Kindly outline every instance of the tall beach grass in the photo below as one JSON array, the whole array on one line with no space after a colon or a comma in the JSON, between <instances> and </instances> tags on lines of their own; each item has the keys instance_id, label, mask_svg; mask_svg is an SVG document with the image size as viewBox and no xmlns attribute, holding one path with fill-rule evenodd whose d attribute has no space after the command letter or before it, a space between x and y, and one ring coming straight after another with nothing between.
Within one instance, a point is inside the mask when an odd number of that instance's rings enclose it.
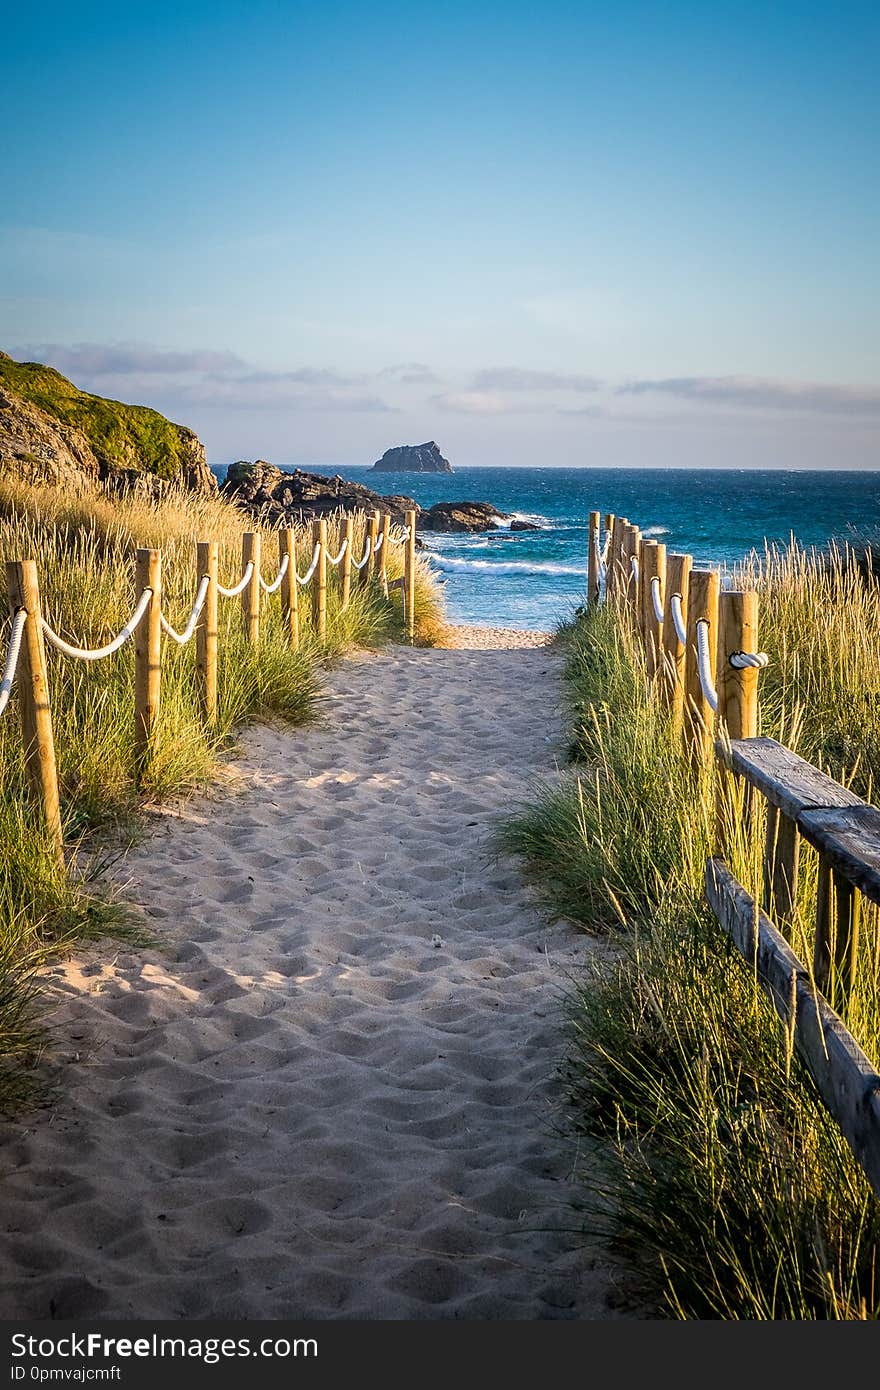
<instances>
[{"instance_id":1,"label":"tall beach grass","mask_svg":"<svg viewBox=\"0 0 880 1390\"><path fill-rule=\"evenodd\" d=\"M613 949L590 966L570 1001L572 1045L567 1069L573 1126L601 1139L601 1171L583 1175L584 1221L598 1229L636 1277L640 1294L670 1316L775 1319L876 1318L880 1312L880 1206L793 1051L792 1043L746 965L722 935L703 901L704 864L713 847L714 767L694 773L664 704L647 680L643 656L626 623L610 608L580 614L564 634L574 770L559 786L547 787L503 830L505 845L523 855L551 911L612 936ZM753 558L736 576L761 594L761 645L772 657L761 677L761 728L868 795L880 770L880 657L880 594L852 553L808 554L794 547ZM875 1062L880 1062L880 968L876 914L870 912L847 1021ZM801 855L800 910L791 937L802 960L810 961L817 863L808 851ZM749 837L740 832L730 854L741 880L758 893L763 826L758 815Z\"/></svg>"},{"instance_id":2,"label":"tall beach grass","mask_svg":"<svg viewBox=\"0 0 880 1390\"><path fill-rule=\"evenodd\" d=\"M338 571L330 571L327 640L320 645L311 627L309 593L300 589L301 644L293 651L283 630L278 596L264 597L260 642L252 647L244 639L239 600L220 600L218 719L209 731L200 716L195 675L195 641L182 648L167 640L163 645L161 712L145 777L137 783L134 746L133 645L96 664L78 662L48 649L49 679L66 843L77 852L74 876L58 866L28 794L16 696L0 721L0 1106L17 1098L22 1058L33 1043L32 974L46 954L80 937L120 926L120 910L92 890L90 867L108 842L122 843L135 832L142 798L160 799L204 785L238 727L267 716L299 724L316 713L321 666L350 646L374 646L404 636L399 596L389 605L376 584L353 585L350 605L341 610ZM136 599L134 560L137 547L159 546L163 565L163 608L178 629L185 623L197 588L196 542L207 538L219 541L221 581L229 585L241 571L241 533L255 526L245 513L217 497L172 490L157 500L133 492L120 499L87 487L76 493L4 477L0 479L0 559L36 559L45 617L67 640L97 647L116 634L131 613ZM427 569L419 564L417 579L418 641L431 642L443 629L438 591ZM263 570L270 579L277 570L277 545L271 532L265 532ZM299 567L303 571L311 554L311 537L300 532ZM404 552L395 548L388 557L391 577L401 572ZM5 652L9 618L0 623L0 647ZM355 547L363 546L363 526L356 524Z\"/></svg>"}]
</instances>

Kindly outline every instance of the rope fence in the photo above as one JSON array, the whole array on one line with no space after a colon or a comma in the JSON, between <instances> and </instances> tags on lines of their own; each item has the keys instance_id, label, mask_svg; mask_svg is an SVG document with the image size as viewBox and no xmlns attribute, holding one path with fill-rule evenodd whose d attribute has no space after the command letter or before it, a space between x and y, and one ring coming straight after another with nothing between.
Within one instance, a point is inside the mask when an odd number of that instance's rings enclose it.
<instances>
[{"instance_id":1,"label":"rope fence","mask_svg":"<svg viewBox=\"0 0 880 1390\"><path fill-rule=\"evenodd\" d=\"M322 646L327 641L328 591L333 593L341 612L351 601L353 569L360 587L375 583L386 601L392 589L400 589L406 637L415 640L416 516L409 510L405 528L394 527L390 513L363 514L365 545L360 563L353 560L354 516L332 518L337 533L335 554L329 551L327 517L313 522L311 560L304 575L297 568L297 536L292 527L277 531L279 564L273 580L264 579L261 567L262 533L243 533L240 579L227 586L219 582L219 542L202 540L197 546L197 591L184 627L178 631L163 608L162 557L156 548L136 551L135 580L138 596L131 616L113 639L95 648L68 641L43 617L36 562L11 561L6 568L11 620L0 682L0 717L9 709L13 689L17 695L28 778L62 863L63 841L46 653L47 645L69 660L96 663L117 654L130 640L134 642L134 722L138 776L144 775L160 710L163 637L184 648L196 637L196 673L200 708L208 728L216 724L219 650L218 600L240 598L246 641L259 642L262 597L279 593L283 628L292 647L300 646L299 588L310 588L313 635ZM392 546L404 547L403 575L389 584L386 561ZM328 569L339 570L338 581L328 586Z\"/></svg>"},{"instance_id":2,"label":"rope fence","mask_svg":"<svg viewBox=\"0 0 880 1390\"><path fill-rule=\"evenodd\" d=\"M775 740L759 736L759 676L771 660L758 643L758 594L721 586L719 571L695 567L692 555L672 552L625 519L606 514L604 547L600 547L601 513L591 512L589 520L587 605L609 604L641 641L650 687L667 703L695 770L717 758L715 854L706 861L705 897L724 933L737 947L769 998L818 1091L872 1185L880 1197L880 1098L876 1070L845 1023L856 979L862 899L867 899L880 913L880 812ZM795 921L803 932L797 901L805 890L799 870L802 843L816 856L817 884L812 962L801 961L791 946ZM726 860L745 855L743 876L751 883L752 868L744 846L763 834L762 886L758 897L737 880ZM757 821L763 797L767 818Z\"/></svg>"}]
</instances>

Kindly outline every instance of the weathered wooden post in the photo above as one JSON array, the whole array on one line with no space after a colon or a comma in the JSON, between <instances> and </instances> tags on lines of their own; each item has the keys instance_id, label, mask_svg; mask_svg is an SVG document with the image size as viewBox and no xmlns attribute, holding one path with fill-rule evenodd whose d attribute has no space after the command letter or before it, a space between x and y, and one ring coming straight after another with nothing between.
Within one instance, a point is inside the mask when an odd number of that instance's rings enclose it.
<instances>
[{"instance_id":1,"label":"weathered wooden post","mask_svg":"<svg viewBox=\"0 0 880 1390\"><path fill-rule=\"evenodd\" d=\"M245 636L248 643L255 644L259 641L260 613L261 534L247 532L242 534L242 575L249 564L253 564L253 570L249 581L242 592L241 601Z\"/></svg>"},{"instance_id":2,"label":"weathered wooden post","mask_svg":"<svg viewBox=\"0 0 880 1390\"><path fill-rule=\"evenodd\" d=\"M600 515L598 511L589 512L588 533L587 596L587 606L592 607L598 604L600 592L599 551Z\"/></svg>"},{"instance_id":3,"label":"weathered wooden post","mask_svg":"<svg viewBox=\"0 0 880 1390\"><path fill-rule=\"evenodd\" d=\"M34 796L38 803L58 861L63 864L63 841L58 782L37 570L35 560L8 562L6 568L10 610L13 617L21 608L27 613L20 645L17 684L26 770Z\"/></svg>"},{"instance_id":4,"label":"weathered wooden post","mask_svg":"<svg viewBox=\"0 0 880 1390\"><path fill-rule=\"evenodd\" d=\"M315 521L313 525L313 539L318 548L317 564L312 580L312 615L314 632L320 642L324 643L326 639L327 554L327 522L324 517Z\"/></svg>"},{"instance_id":5,"label":"weathered wooden post","mask_svg":"<svg viewBox=\"0 0 880 1390\"><path fill-rule=\"evenodd\" d=\"M344 539L346 543L346 548L342 563L341 608L346 609L350 601L352 574L352 553L354 542L354 523L352 515L347 515L344 521Z\"/></svg>"},{"instance_id":6,"label":"weathered wooden post","mask_svg":"<svg viewBox=\"0 0 880 1390\"><path fill-rule=\"evenodd\" d=\"M135 751L138 778L145 770L148 762L152 738L160 708L161 686L161 629L162 577L160 552L156 549L139 549L136 553L136 583L139 596L146 588L152 592L147 610L134 635L135 653Z\"/></svg>"},{"instance_id":7,"label":"weathered wooden post","mask_svg":"<svg viewBox=\"0 0 880 1390\"><path fill-rule=\"evenodd\" d=\"M628 522L625 517L616 517L613 521L613 526L607 562L606 594L607 600L616 600L622 591L622 556L623 542Z\"/></svg>"},{"instance_id":8,"label":"weathered wooden post","mask_svg":"<svg viewBox=\"0 0 880 1390\"><path fill-rule=\"evenodd\" d=\"M206 576L208 583L204 604L197 621L196 634L196 664L199 698L202 714L206 724L211 728L216 724L217 708L218 618L218 594L219 546L217 541L197 542L197 578L199 585Z\"/></svg>"},{"instance_id":9,"label":"weathered wooden post","mask_svg":"<svg viewBox=\"0 0 880 1390\"><path fill-rule=\"evenodd\" d=\"M713 747L714 714L702 691L697 658L697 623L705 619L709 624L709 664L712 681L715 677L717 642L719 579L718 571L692 568L690 575L687 620L687 646L685 662L685 710L684 731L685 745L695 765L705 763Z\"/></svg>"},{"instance_id":10,"label":"weathered wooden post","mask_svg":"<svg viewBox=\"0 0 880 1390\"><path fill-rule=\"evenodd\" d=\"M656 617L652 587L654 579L659 580L661 604L665 601L666 562L666 547L653 539L643 539L640 548L641 625L642 635L646 655L647 675L652 679L661 666L661 642L662 622Z\"/></svg>"},{"instance_id":11,"label":"weathered wooden post","mask_svg":"<svg viewBox=\"0 0 880 1390\"><path fill-rule=\"evenodd\" d=\"M685 644L680 641L676 631L672 607L672 598L679 595L683 620L687 621L689 583L692 561L691 555L671 553L667 558L665 607L662 634L663 685L669 704L674 727L680 727L684 701L685 661Z\"/></svg>"},{"instance_id":12,"label":"weathered wooden post","mask_svg":"<svg viewBox=\"0 0 880 1390\"><path fill-rule=\"evenodd\" d=\"M861 913L861 898L855 886L832 866L824 855L820 854L813 967L816 984L836 1010L844 1011L855 980Z\"/></svg>"},{"instance_id":13,"label":"weathered wooden post","mask_svg":"<svg viewBox=\"0 0 880 1390\"><path fill-rule=\"evenodd\" d=\"M377 576L382 588L384 597L388 599L387 559L390 542L389 537L391 525L391 514L384 511L381 516L380 535L380 544Z\"/></svg>"},{"instance_id":14,"label":"weathered wooden post","mask_svg":"<svg viewBox=\"0 0 880 1390\"><path fill-rule=\"evenodd\" d=\"M379 558L376 552L376 544L379 532L380 514L378 510L374 510L369 517L367 528L370 544L370 553L364 572L367 579L376 575L378 571Z\"/></svg>"},{"instance_id":15,"label":"weathered wooden post","mask_svg":"<svg viewBox=\"0 0 880 1390\"><path fill-rule=\"evenodd\" d=\"M754 667L738 667L731 664L731 656L743 652L757 652L758 620L758 601L756 592L728 590L719 594L716 659L718 706L717 717L718 731L723 739L735 740L756 737L758 724L758 669ZM717 804L717 838L719 852L723 852L736 808L734 776L721 763L719 767Z\"/></svg>"},{"instance_id":16,"label":"weathered wooden post","mask_svg":"<svg viewBox=\"0 0 880 1390\"><path fill-rule=\"evenodd\" d=\"M299 646L299 607L298 584L296 577L297 567L297 551L295 530L290 527L280 529L278 537L279 568L287 558L287 568L282 578L280 592L282 619L291 646L295 651Z\"/></svg>"},{"instance_id":17,"label":"weathered wooden post","mask_svg":"<svg viewBox=\"0 0 880 1390\"><path fill-rule=\"evenodd\" d=\"M414 641L415 621L416 545L416 510L407 510L405 514L405 521L408 531L405 547L405 584L407 636L410 642Z\"/></svg>"},{"instance_id":18,"label":"weathered wooden post","mask_svg":"<svg viewBox=\"0 0 880 1390\"><path fill-rule=\"evenodd\" d=\"M629 617L636 631L640 629L639 592L639 582L637 581L633 561L638 565L638 560L641 537L640 529L636 525L627 524L624 536L622 560L622 570L623 596Z\"/></svg>"}]
</instances>

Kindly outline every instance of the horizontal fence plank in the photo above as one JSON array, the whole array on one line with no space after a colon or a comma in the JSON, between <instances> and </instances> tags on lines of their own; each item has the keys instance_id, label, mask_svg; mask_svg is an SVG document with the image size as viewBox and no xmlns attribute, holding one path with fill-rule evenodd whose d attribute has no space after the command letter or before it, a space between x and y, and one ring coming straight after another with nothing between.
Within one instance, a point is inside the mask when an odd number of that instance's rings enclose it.
<instances>
[{"instance_id":1,"label":"horizontal fence plank","mask_svg":"<svg viewBox=\"0 0 880 1390\"><path fill-rule=\"evenodd\" d=\"M815 989L808 971L746 889L738 882L722 859L708 859L706 869L706 897L720 924L758 978L782 1020L790 1025L794 1011L794 1044L815 1083L825 1105L839 1127L875 1192L880 1197L880 1076L849 1031L821 994Z\"/></svg>"},{"instance_id":2,"label":"horizontal fence plank","mask_svg":"<svg viewBox=\"0 0 880 1390\"><path fill-rule=\"evenodd\" d=\"M832 866L874 903L880 903L880 811L868 804L858 803L850 806L833 808L813 808L802 811L797 818L798 828L805 839L824 855Z\"/></svg>"},{"instance_id":3,"label":"horizontal fence plank","mask_svg":"<svg viewBox=\"0 0 880 1390\"><path fill-rule=\"evenodd\" d=\"M846 807L862 805L861 799L792 751L769 737L734 740L729 744L720 741L715 745L718 756L723 762L761 792L771 804L781 810L792 820L796 820L802 811L817 807Z\"/></svg>"}]
</instances>

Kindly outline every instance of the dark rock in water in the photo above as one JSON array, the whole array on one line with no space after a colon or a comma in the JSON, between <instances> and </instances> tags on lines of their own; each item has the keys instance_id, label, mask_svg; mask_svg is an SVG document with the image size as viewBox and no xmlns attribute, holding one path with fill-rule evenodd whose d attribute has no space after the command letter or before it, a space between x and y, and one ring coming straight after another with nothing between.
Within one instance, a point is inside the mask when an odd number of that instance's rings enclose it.
<instances>
[{"instance_id":1,"label":"dark rock in water","mask_svg":"<svg viewBox=\"0 0 880 1390\"><path fill-rule=\"evenodd\" d=\"M417 519L417 529L422 530L440 532L478 532L494 529L500 520L507 520L506 515L490 504L482 502L463 501L438 503L426 510L421 511Z\"/></svg>"},{"instance_id":2,"label":"dark rock in water","mask_svg":"<svg viewBox=\"0 0 880 1390\"><path fill-rule=\"evenodd\" d=\"M451 474L454 470L448 460L442 455L436 442L430 441L417 446L408 445L389 448L373 466L373 471L396 472L441 473Z\"/></svg>"},{"instance_id":3,"label":"dark rock in water","mask_svg":"<svg viewBox=\"0 0 880 1390\"><path fill-rule=\"evenodd\" d=\"M404 525L406 510L421 510L413 499L403 496L383 496L357 483L348 481L337 475L329 477L298 470L287 472L262 460L252 462L240 461L230 465L221 491L224 496L242 507L265 524L286 525L321 516L377 510L390 513L394 522Z\"/></svg>"},{"instance_id":4,"label":"dark rock in water","mask_svg":"<svg viewBox=\"0 0 880 1390\"><path fill-rule=\"evenodd\" d=\"M509 530L513 532L538 531L542 529L538 524L518 519L513 519L510 524Z\"/></svg>"}]
</instances>

